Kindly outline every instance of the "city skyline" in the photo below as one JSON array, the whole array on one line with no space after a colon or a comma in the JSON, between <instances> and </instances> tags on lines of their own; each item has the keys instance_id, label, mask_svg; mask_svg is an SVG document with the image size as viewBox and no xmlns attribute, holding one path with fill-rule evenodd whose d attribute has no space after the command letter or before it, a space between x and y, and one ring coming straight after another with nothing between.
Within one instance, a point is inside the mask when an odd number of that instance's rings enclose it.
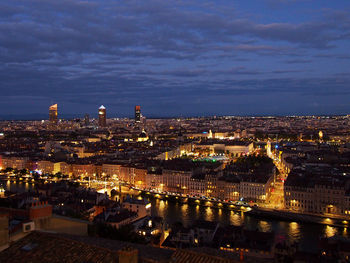
<instances>
[{"instance_id":1,"label":"city skyline","mask_svg":"<svg viewBox=\"0 0 350 263\"><path fill-rule=\"evenodd\" d=\"M216 262L350 262L350 1L282 0L181 0L175 1L153 0L61 0L1 0L0 8L0 261L12 263L28 259L33 262L171 262L175 263Z\"/></svg>"},{"instance_id":2,"label":"city skyline","mask_svg":"<svg viewBox=\"0 0 350 263\"><path fill-rule=\"evenodd\" d=\"M192 114L164 115L156 113L149 115L142 115L148 119L159 119L194 118L200 118L223 117L245 117L249 118L262 117L313 117L311 116L320 117L327 117L346 116L350 115L345 113L343 114L196 114L198 115ZM44 113L24 114L18 114L0 115L0 121L37 121L48 120L50 119L48 114L43 112ZM57 118L63 120L84 119L85 121L86 116L90 117L93 119L99 119L99 115L100 114L96 113L96 107L94 112L78 113L66 113L58 112ZM116 119L118 118L135 119L135 108L131 106L129 112L122 114L115 112L110 112L108 117L105 119Z\"/></svg>"},{"instance_id":3,"label":"city skyline","mask_svg":"<svg viewBox=\"0 0 350 263\"><path fill-rule=\"evenodd\" d=\"M42 3L35 0L25 1L5 1L1 2L0 41L1 58L0 85L2 95L0 101L0 114L2 119L15 115L35 115L47 111L48 103L53 102L60 104L62 116L70 114L82 115L86 113L95 114L96 105L104 104L113 115L132 116L132 105L142 105L145 116L169 117L174 116L228 115L302 115L349 114L349 74L350 58L348 54L350 25L350 5L348 1L317 2L313 1L283 1L275 0L240 2L224 1L211 2L195 1L178 2L152 1L145 3L141 1L116 2L112 1L90 1L82 2L66 1L58 3L51 1Z\"/></svg>"}]
</instances>

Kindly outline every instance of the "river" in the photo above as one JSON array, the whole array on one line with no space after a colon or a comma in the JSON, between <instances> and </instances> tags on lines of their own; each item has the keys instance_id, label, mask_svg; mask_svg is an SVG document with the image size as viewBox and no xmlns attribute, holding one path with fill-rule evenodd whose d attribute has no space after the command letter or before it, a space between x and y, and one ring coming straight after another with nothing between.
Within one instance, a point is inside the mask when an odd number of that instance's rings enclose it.
<instances>
[{"instance_id":1,"label":"river","mask_svg":"<svg viewBox=\"0 0 350 263\"><path fill-rule=\"evenodd\" d=\"M299 242L301 250L312 252L317 251L317 244L320 236L329 237L336 235L350 237L347 227L337 227L325 225L308 223L291 222L269 219L262 219L247 215L240 212L216 208L207 207L196 205L183 204L155 198L151 199L152 207L152 215L163 217L169 225L175 222L182 222L185 226L189 226L197 219L220 222L220 224L243 225L247 228L253 230L258 229L261 231L268 232L273 231L276 235L276 237L279 241L284 239L293 242ZM33 189L33 183L0 181L6 190L24 192Z\"/></svg>"},{"instance_id":2,"label":"river","mask_svg":"<svg viewBox=\"0 0 350 263\"><path fill-rule=\"evenodd\" d=\"M183 223L186 226L191 225L195 220L200 219L210 221L216 221L224 225L243 225L248 229L254 230L259 229L260 231L267 232L273 231L275 233L278 240L287 240L291 242L299 242L300 248L305 251L314 252L316 251L319 237L330 237L336 235L350 237L346 227L335 227L326 225L307 223L281 221L277 220L256 218L256 217L247 215L237 211L233 211L196 205L191 205L157 199L152 199L152 215L163 217L170 224L178 221Z\"/></svg>"}]
</instances>

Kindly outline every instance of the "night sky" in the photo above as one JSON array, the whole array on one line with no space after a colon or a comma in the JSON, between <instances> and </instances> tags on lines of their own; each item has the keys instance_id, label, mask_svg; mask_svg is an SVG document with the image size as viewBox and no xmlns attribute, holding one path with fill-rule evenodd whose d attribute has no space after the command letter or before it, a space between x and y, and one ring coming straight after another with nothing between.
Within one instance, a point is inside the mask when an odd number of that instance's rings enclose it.
<instances>
[{"instance_id":1,"label":"night sky","mask_svg":"<svg viewBox=\"0 0 350 263\"><path fill-rule=\"evenodd\" d=\"M205 1L165 1L129 0L125 1L21 0L0 0L0 116L34 116L38 114L48 114L48 106L52 103L58 103L59 116L91 114L96 116L98 107L102 104L106 106L108 117L132 116L134 105L140 104L145 116L237 115L350 114L350 1L303 0Z\"/></svg>"}]
</instances>

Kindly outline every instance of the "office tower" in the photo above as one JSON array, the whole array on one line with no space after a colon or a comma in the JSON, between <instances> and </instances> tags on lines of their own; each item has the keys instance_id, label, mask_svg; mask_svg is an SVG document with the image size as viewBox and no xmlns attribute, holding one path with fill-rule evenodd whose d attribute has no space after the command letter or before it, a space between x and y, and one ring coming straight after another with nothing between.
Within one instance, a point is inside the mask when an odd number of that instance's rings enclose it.
<instances>
[{"instance_id":1,"label":"office tower","mask_svg":"<svg viewBox=\"0 0 350 263\"><path fill-rule=\"evenodd\" d=\"M141 119L141 109L139 105L136 105L135 108L135 121L136 123L140 123Z\"/></svg>"},{"instance_id":2,"label":"office tower","mask_svg":"<svg viewBox=\"0 0 350 263\"><path fill-rule=\"evenodd\" d=\"M99 123L99 127L106 127L106 109L102 104L99 108L98 113L99 122L97 123Z\"/></svg>"},{"instance_id":3,"label":"office tower","mask_svg":"<svg viewBox=\"0 0 350 263\"><path fill-rule=\"evenodd\" d=\"M84 124L85 126L89 126L90 124L89 114L85 114L84 120Z\"/></svg>"},{"instance_id":4,"label":"office tower","mask_svg":"<svg viewBox=\"0 0 350 263\"><path fill-rule=\"evenodd\" d=\"M51 124L57 124L58 120L57 108L57 104L53 104L55 105L51 105L49 108L49 120Z\"/></svg>"}]
</instances>

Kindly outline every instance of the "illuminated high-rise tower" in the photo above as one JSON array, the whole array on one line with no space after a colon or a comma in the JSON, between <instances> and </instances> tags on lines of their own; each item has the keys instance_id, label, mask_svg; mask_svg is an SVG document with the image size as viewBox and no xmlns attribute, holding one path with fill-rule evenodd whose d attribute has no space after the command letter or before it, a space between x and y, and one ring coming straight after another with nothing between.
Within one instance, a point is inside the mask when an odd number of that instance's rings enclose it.
<instances>
[{"instance_id":1,"label":"illuminated high-rise tower","mask_svg":"<svg viewBox=\"0 0 350 263\"><path fill-rule=\"evenodd\" d=\"M106 127L106 109L102 104L99 108L98 113L98 117L99 121L98 124L99 122L99 127Z\"/></svg>"},{"instance_id":2,"label":"illuminated high-rise tower","mask_svg":"<svg viewBox=\"0 0 350 263\"><path fill-rule=\"evenodd\" d=\"M135 108L135 121L136 123L140 123L141 121L141 107L138 105L136 105Z\"/></svg>"},{"instance_id":3,"label":"illuminated high-rise tower","mask_svg":"<svg viewBox=\"0 0 350 263\"><path fill-rule=\"evenodd\" d=\"M49 120L51 124L57 124L58 120L57 108L58 108L57 104L56 104L49 106Z\"/></svg>"},{"instance_id":4,"label":"illuminated high-rise tower","mask_svg":"<svg viewBox=\"0 0 350 263\"><path fill-rule=\"evenodd\" d=\"M90 119L89 114L85 114L84 120L84 124L85 126L89 126L90 124Z\"/></svg>"}]
</instances>

